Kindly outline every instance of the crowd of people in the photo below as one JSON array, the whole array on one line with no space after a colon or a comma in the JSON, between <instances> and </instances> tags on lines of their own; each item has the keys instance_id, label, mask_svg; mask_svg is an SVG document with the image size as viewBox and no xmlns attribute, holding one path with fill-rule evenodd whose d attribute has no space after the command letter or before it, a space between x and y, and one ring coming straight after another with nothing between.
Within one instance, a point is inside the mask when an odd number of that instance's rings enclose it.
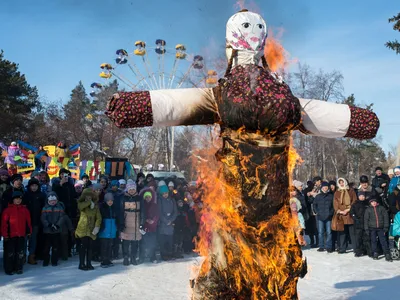
<instances>
[{"instance_id":1,"label":"crowd of people","mask_svg":"<svg viewBox=\"0 0 400 300\"><path fill-rule=\"evenodd\" d=\"M130 179L110 180L105 176L101 176L97 183L92 183L86 174L79 180L74 180L68 170L61 169L58 177L50 181L46 171L34 172L26 187L23 184L23 177L19 174L10 175L6 169L0 169L0 193L1 235L4 247L3 263L5 273L9 275L22 274L24 263L35 265L42 261L43 266L57 266L60 260L67 260L75 254L79 254L79 269L84 271L93 270L92 261L99 261L104 268L112 266L115 260L123 258L123 265L137 265L149 259L154 264L159 260L156 254L159 250L161 260L165 261L183 258L183 254L192 253L199 226L202 207L201 196L194 185L189 185L185 181L175 178L157 181L152 174L138 173L136 181Z\"/></svg>"},{"instance_id":2,"label":"crowd of people","mask_svg":"<svg viewBox=\"0 0 400 300\"><path fill-rule=\"evenodd\" d=\"M367 255L376 260L383 254L388 262L399 258L400 218L400 167L396 167L385 174L381 167L377 167L372 181L365 175L361 175L359 186L349 182L344 178L339 178L335 181L325 181L320 177L316 177L304 186L302 182L294 179L291 191L291 197L290 201L292 213L297 217L300 229L299 233L300 243L305 245L304 234L309 236L311 248L318 248L317 251L331 253L336 251L340 254L346 254L351 244L355 258ZM394 236L394 244L391 252L389 238Z\"/></svg>"}]
</instances>

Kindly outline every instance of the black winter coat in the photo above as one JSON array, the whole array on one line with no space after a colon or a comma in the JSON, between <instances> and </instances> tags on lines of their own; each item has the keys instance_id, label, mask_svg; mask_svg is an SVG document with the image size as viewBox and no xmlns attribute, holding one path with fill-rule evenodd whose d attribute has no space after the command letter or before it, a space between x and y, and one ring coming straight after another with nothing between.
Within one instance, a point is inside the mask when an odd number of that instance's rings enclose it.
<instances>
[{"instance_id":1,"label":"black winter coat","mask_svg":"<svg viewBox=\"0 0 400 300\"><path fill-rule=\"evenodd\" d=\"M386 189L386 192L389 186L390 180L390 179L388 175L387 174L383 174L380 176L375 176L372 181L372 186L375 191L379 194L383 193ZM383 182L384 183L386 183L386 187L382 187Z\"/></svg>"},{"instance_id":2,"label":"black winter coat","mask_svg":"<svg viewBox=\"0 0 400 300\"><path fill-rule=\"evenodd\" d=\"M77 212L78 210L76 198L77 198L75 189L73 183L70 181L61 185L60 186L60 181L56 181L53 185L52 190L57 194L59 201L63 203L65 208L65 212L71 219L75 219L77 216Z\"/></svg>"},{"instance_id":3,"label":"black winter coat","mask_svg":"<svg viewBox=\"0 0 400 300\"><path fill-rule=\"evenodd\" d=\"M302 213L304 219L306 222L309 218L308 203L307 204L306 199L304 195L304 194L297 190L297 194L296 197L300 202L302 207L300 211L298 212Z\"/></svg>"},{"instance_id":4,"label":"black winter coat","mask_svg":"<svg viewBox=\"0 0 400 300\"><path fill-rule=\"evenodd\" d=\"M387 212L384 207L383 207L379 205L375 207L370 206L366 209L364 217L364 228L365 230L374 229L384 229L386 232L389 228L389 217Z\"/></svg>"},{"instance_id":5,"label":"black winter coat","mask_svg":"<svg viewBox=\"0 0 400 300\"><path fill-rule=\"evenodd\" d=\"M317 219L323 221L327 221L332 219L334 213L333 202L333 198L334 200L333 194L329 192L325 193L322 192L316 196L313 203L317 214Z\"/></svg>"},{"instance_id":6,"label":"black winter coat","mask_svg":"<svg viewBox=\"0 0 400 300\"><path fill-rule=\"evenodd\" d=\"M351 206L350 213L354 221L355 227L355 228L360 229L364 229L364 215L366 210L369 206L369 202L366 200L362 201L358 200Z\"/></svg>"},{"instance_id":7,"label":"black winter coat","mask_svg":"<svg viewBox=\"0 0 400 300\"><path fill-rule=\"evenodd\" d=\"M42 226L41 219L42 210L46 203L46 195L39 190L35 192L30 191L26 192L23 197L23 202L26 204L29 211L30 212L32 227L37 226Z\"/></svg>"},{"instance_id":8,"label":"black winter coat","mask_svg":"<svg viewBox=\"0 0 400 300\"><path fill-rule=\"evenodd\" d=\"M394 193L390 194L388 197L388 202L390 206L390 211L393 217L400 211L400 191L397 195Z\"/></svg>"}]
</instances>

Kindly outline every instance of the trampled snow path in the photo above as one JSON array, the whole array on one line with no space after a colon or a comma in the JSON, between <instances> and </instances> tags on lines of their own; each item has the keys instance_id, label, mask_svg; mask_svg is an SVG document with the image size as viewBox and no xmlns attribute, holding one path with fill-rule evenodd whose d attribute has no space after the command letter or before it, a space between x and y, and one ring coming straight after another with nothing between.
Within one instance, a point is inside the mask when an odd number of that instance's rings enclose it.
<instances>
[{"instance_id":1,"label":"trampled snow path","mask_svg":"<svg viewBox=\"0 0 400 300\"><path fill-rule=\"evenodd\" d=\"M146 264L135 266L124 267L119 260L113 268L104 269L100 268L98 263L94 264L96 270L85 272L78 270L77 256L67 262L61 262L59 267L25 266L23 275L7 276L0 270L0 300L13 299L45 300L70 299L127 299L150 300L154 299L173 300L189 299L190 292L189 281L192 264L200 262L200 258L189 257L185 259L172 262L164 262L156 265ZM367 257L354 258L353 253L349 253L340 255L336 253L330 254L317 252L315 249L303 251L308 260L309 272L305 279L299 281L299 291L301 299L321 299L325 300L350 299L357 300L380 299L400 299L400 260L389 263L383 260L375 261Z\"/></svg>"}]
</instances>

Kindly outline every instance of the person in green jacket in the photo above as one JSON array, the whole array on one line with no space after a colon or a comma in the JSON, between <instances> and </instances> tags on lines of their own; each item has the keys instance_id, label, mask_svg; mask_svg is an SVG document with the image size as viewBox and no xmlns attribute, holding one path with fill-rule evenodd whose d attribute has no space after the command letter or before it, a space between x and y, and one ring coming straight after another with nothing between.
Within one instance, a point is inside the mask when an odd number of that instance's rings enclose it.
<instances>
[{"instance_id":1,"label":"person in green jacket","mask_svg":"<svg viewBox=\"0 0 400 300\"><path fill-rule=\"evenodd\" d=\"M95 192L90 188L86 188L83 192L81 196L78 200L78 208L80 212L80 216L77 228L75 233L76 237L81 240L81 247L79 253L79 269L85 271L89 270L93 270L95 268L91 265L92 255L93 241L95 240L100 229L102 219L98 204L99 199ZM86 258L86 265L85 262L85 256Z\"/></svg>"}]
</instances>

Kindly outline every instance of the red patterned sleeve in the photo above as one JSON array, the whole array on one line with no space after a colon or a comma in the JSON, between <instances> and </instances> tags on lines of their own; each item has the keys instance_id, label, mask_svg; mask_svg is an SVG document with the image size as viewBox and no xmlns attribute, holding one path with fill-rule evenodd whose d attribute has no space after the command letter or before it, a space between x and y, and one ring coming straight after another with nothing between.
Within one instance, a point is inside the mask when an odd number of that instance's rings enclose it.
<instances>
[{"instance_id":1,"label":"red patterned sleeve","mask_svg":"<svg viewBox=\"0 0 400 300\"><path fill-rule=\"evenodd\" d=\"M351 114L350 122L348 130L345 137L353 138L361 140L366 139L370 139L374 138L377 134L380 124L379 120L377 116L374 112L368 110L353 106L349 106Z\"/></svg>"},{"instance_id":2,"label":"red patterned sleeve","mask_svg":"<svg viewBox=\"0 0 400 300\"><path fill-rule=\"evenodd\" d=\"M105 114L108 116L117 127L122 128L149 127L153 125L153 116L150 93L149 91L142 91L140 92L121 92L114 94L108 102Z\"/></svg>"}]
</instances>

